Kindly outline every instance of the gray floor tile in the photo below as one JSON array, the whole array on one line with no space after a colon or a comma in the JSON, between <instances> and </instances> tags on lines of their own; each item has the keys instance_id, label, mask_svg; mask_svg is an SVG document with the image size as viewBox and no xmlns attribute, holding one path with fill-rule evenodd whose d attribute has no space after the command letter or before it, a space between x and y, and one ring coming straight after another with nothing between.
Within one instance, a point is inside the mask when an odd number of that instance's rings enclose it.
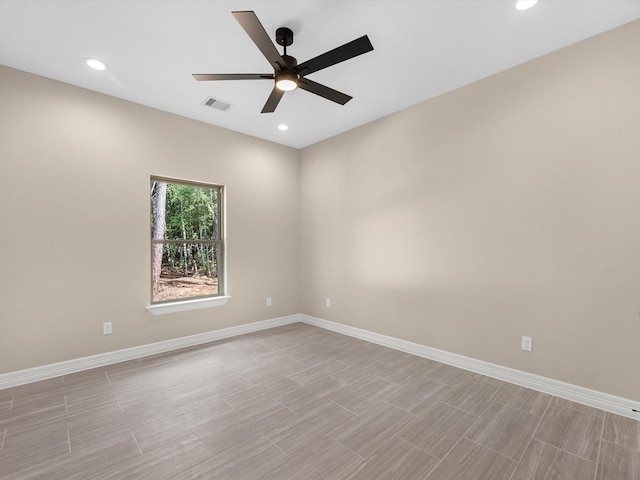
<instances>
[{"instance_id":1,"label":"gray floor tile","mask_svg":"<svg viewBox=\"0 0 640 480\"><path fill-rule=\"evenodd\" d=\"M515 462L491 450L474 443L466 439L462 439L428 476L426 480L508 480L515 469Z\"/></svg>"},{"instance_id":2,"label":"gray floor tile","mask_svg":"<svg viewBox=\"0 0 640 480\"><path fill-rule=\"evenodd\" d=\"M589 480L594 478L595 470L595 463L560 449L536 440L532 440L518 466L518 467L511 480Z\"/></svg>"},{"instance_id":3,"label":"gray floor tile","mask_svg":"<svg viewBox=\"0 0 640 480\"><path fill-rule=\"evenodd\" d=\"M416 417L412 414L390 404L386 403L380 403L353 418L334 430L330 435L364 458L380 447L387 439L400 431Z\"/></svg>"},{"instance_id":4,"label":"gray floor tile","mask_svg":"<svg viewBox=\"0 0 640 480\"><path fill-rule=\"evenodd\" d=\"M640 421L610 413L606 413L604 424L603 439L616 444L640 451Z\"/></svg>"},{"instance_id":5,"label":"gray floor tile","mask_svg":"<svg viewBox=\"0 0 640 480\"><path fill-rule=\"evenodd\" d=\"M236 413L227 403L222 400L214 400L209 405L196 409L192 409L184 413L173 415L167 415L152 422L134 428L133 431L142 450L146 452L168 442L174 441L177 439L195 431L209 423L226 416L233 415Z\"/></svg>"},{"instance_id":6,"label":"gray floor tile","mask_svg":"<svg viewBox=\"0 0 640 480\"><path fill-rule=\"evenodd\" d=\"M205 424L196 431L200 438L209 448L212 454L216 454L227 449L249 442L265 439L263 432L267 432L276 425L280 424L295 415L292 411L278 403L268 403L251 409L246 409L240 412L234 412L220 417Z\"/></svg>"},{"instance_id":7,"label":"gray floor tile","mask_svg":"<svg viewBox=\"0 0 640 480\"><path fill-rule=\"evenodd\" d=\"M351 411L357 414L366 410L370 407L383 401L398 390L399 386L396 384L378 377L369 377L355 383L330 395L331 400Z\"/></svg>"},{"instance_id":8,"label":"gray floor tile","mask_svg":"<svg viewBox=\"0 0 640 480\"><path fill-rule=\"evenodd\" d=\"M582 457L593 462L597 460L599 446L602 429L603 419L571 408L561 401L549 406L535 434L534 438Z\"/></svg>"},{"instance_id":9,"label":"gray floor tile","mask_svg":"<svg viewBox=\"0 0 640 480\"><path fill-rule=\"evenodd\" d=\"M605 412L601 410L595 408L571 401L566 399L557 397L553 397L551 404L565 407L600 418L604 418Z\"/></svg>"},{"instance_id":10,"label":"gray floor tile","mask_svg":"<svg viewBox=\"0 0 640 480\"><path fill-rule=\"evenodd\" d=\"M428 410L434 403L452 388L451 387L428 378L418 377L412 377L411 379L402 384L398 390L386 398L386 401L417 415L421 414Z\"/></svg>"},{"instance_id":11,"label":"gray floor tile","mask_svg":"<svg viewBox=\"0 0 640 480\"><path fill-rule=\"evenodd\" d=\"M264 436L259 435L252 439L244 441L229 448L220 451L214 455L178 474L171 480L202 479L229 480L255 480L289 458Z\"/></svg>"},{"instance_id":12,"label":"gray floor tile","mask_svg":"<svg viewBox=\"0 0 640 480\"><path fill-rule=\"evenodd\" d=\"M298 451L290 458L284 461L258 478L260 480L344 480L362 459L355 453L338 442L327 437L324 437Z\"/></svg>"},{"instance_id":13,"label":"gray floor tile","mask_svg":"<svg viewBox=\"0 0 640 480\"><path fill-rule=\"evenodd\" d=\"M68 477L68 480L166 480L172 479L211 458L209 451L195 434L179 438L176 442L168 443L141 456L137 456L114 464L112 468L99 468L92 467L73 476Z\"/></svg>"},{"instance_id":14,"label":"gray floor tile","mask_svg":"<svg viewBox=\"0 0 640 480\"><path fill-rule=\"evenodd\" d=\"M423 375L427 377L450 386L455 386L459 384L470 376L470 372L444 364L438 363L428 370Z\"/></svg>"},{"instance_id":15,"label":"gray floor tile","mask_svg":"<svg viewBox=\"0 0 640 480\"><path fill-rule=\"evenodd\" d=\"M552 396L513 384L506 384L500 392L498 396L494 401L538 416L542 416Z\"/></svg>"},{"instance_id":16,"label":"gray floor tile","mask_svg":"<svg viewBox=\"0 0 640 480\"><path fill-rule=\"evenodd\" d=\"M262 383L276 377L285 376L299 371L305 367L303 363L291 358L291 356L283 351L276 351L263 356L239 370L238 375L254 384Z\"/></svg>"},{"instance_id":17,"label":"gray floor tile","mask_svg":"<svg viewBox=\"0 0 640 480\"><path fill-rule=\"evenodd\" d=\"M357 469L347 480L421 480L438 464L439 460L403 440L398 437L392 437L358 465Z\"/></svg>"},{"instance_id":18,"label":"gray floor tile","mask_svg":"<svg viewBox=\"0 0 640 480\"><path fill-rule=\"evenodd\" d=\"M323 377L323 378L285 394L277 397L277 400L289 408L294 411L300 411L313 405L322 400L327 400L337 393L347 388L348 384L331 377Z\"/></svg>"},{"instance_id":19,"label":"gray floor tile","mask_svg":"<svg viewBox=\"0 0 640 480\"><path fill-rule=\"evenodd\" d=\"M457 442L478 419L478 417L449 405L438 401L428 411L416 418L397 435L415 446L436 457L442 459Z\"/></svg>"},{"instance_id":20,"label":"gray floor tile","mask_svg":"<svg viewBox=\"0 0 640 480\"><path fill-rule=\"evenodd\" d=\"M373 361L359 361L354 363L349 363L347 367L331 374L332 377L336 379L351 385L358 383L370 378L376 374L381 365L380 363Z\"/></svg>"},{"instance_id":21,"label":"gray floor tile","mask_svg":"<svg viewBox=\"0 0 640 480\"><path fill-rule=\"evenodd\" d=\"M296 390L302 386L298 383L283 376L275 376L266 381L229 395L223 397L224 401L237 410L248 408L266 402L275 400L275 398L292 391Z\"/></svg>"},{"instance_id":22,"label":"gray floor tile","mask_svg":"<svg viewBox=\"0 0 640 480\"><path fill-rule=\"evenodd\" d=\"M238 375L226 375L226 376L197 385L187 387L174 391L169 394L169 398L176 406L188 408L197 408L210 402L247 389L254 385L248 380ZM121 398L120 394L117 398Z\"/></svg>"},{"instance_id":23,"label":"gray floor tile","mask_svg":"<svg viewBox=\"0 0 640 480\"><path fill-rule=\"evenodd\" d=\"M501 387L495 383L486 379L480 379L470 378L454 387L441 398L441 401L445 402L455 407L459 408L475 415L480 415L490 404L497 396Z\"/></svg>"},{"instance_id":24,"label":"gray floor tile","mask_svg":"<svg viewBox=\"0 0 640 480\"><path fill-rule=\"evenodd\" d=\"M326 361L312 366L305 366L303 370L286 375L287 378L303 386L314 382L326 376L333 375L349 366L346 363L331 359Z\"/></svg>"},{"instance_id":25,"label":"gray floor tile","mask_svg":"<svg viewBox=\"0 0 640 480\"><path fill-rule=\"evenodd\" d=\"M275 425L264 432L267 437L287 454L291 455L299 449L318 439L323 437L355 417L353 413L332 402L321 402L318 406L299 413Z\"/></svg>"},{"instance_id":26,"label":"gray floor tile","mask_svg":"<svg viewBox=\"0 0 640 480\"><path fill-rule=\"evenodd\" d=\"M402 361L392 365L382 363L381 368L377 368L376 375L388 381L398 384L402 384L409 380L411 377L422 374L433 368L434 362L422 358L409 355L410 359L402 358Z\"/></svg>"},{"instance_id":27,"label":"gray floor tile","mask_svg":"<svg viewBox=\"0 0 640 480\"><path fill-rule=\"evenodd\" d=\"M53 405L45 406L41 404L16 406L11 409L0 409L0 429L7 428L12 429L29 428L33 425L49 420L54 420L60 418L66 411L63 397L62 402Z\"/></svg>"},{"instance_id":28,"label":"gray floor tile","mask_svg":"<svg viewBox=\"0 0 640 480\"><path fill-rule=\"evenodd\" d=\"M52 462L61 457L66 456L70 453L67 428L61 423L50 425L40 426L36 425L30 428L16 431L7 430L0 456L0 479L6 474L11 474L28 468L36 464Z\"/></svg>"},{"instance_id":29,"label":"gray floor tile","mask_svg":"<svg viewBox=\"0 0 640 480\"><path fill-rule=\"evenodd\" d=\"M602 443L597 472L597 480L636 480L640 479L640 451L622 446L604 440Z\"/></svg>"},{"instance_id":30,"label":"gray floor tile","mask_svg":"<svg viewBox=\"0 0 640 480\"><path fill-rule=\"evenodd\" d=\"M469 439L514 460L518 461L523 453L541 418L505 405L494 403L488 408L466 434Z\"/></svg>"}]
</instances>

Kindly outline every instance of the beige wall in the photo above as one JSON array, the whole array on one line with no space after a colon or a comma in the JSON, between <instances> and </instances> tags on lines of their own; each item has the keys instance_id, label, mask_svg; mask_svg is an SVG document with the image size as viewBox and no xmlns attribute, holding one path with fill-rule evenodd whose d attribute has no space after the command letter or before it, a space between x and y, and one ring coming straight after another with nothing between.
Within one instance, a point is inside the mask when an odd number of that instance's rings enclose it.
<instances>
[{"instance_id":1,"label":"beige wall","mask_svg":"<svg viewBox=\"0 0 640 480\"><path fill-rule=\"evenodd\" d=\"M298 313L297 294L298 205L299 151L0 66L0 180L0 374L36 366L290 314ZM145 309L150 300L149 176L157 175L222 184L227 186L228 290L232 297L225 307L152 317ZM102 336L103 321L113 321L113 335ZM272 308L265 307L266 296L274 298Z\"/></svg>"},{"instance_id":2,"label":"beige wall","mask_svg":"<svg viewBox=\"0 0 640 480\"><path fill-rule=\"evenodd\" d=\"M304 313L640 401L640 25L638 21L307 148L302 153L301 180L301 308ZM533 336L533 353L520 351L520 337ZM328 296L333 301L330 310L323 305Z\"/></svg>"}]
</instances>

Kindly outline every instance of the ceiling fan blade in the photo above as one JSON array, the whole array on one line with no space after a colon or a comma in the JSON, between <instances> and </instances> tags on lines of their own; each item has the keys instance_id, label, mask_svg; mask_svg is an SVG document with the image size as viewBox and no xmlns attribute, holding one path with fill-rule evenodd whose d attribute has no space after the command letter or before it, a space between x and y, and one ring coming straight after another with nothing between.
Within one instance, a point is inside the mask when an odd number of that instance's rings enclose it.
<instances>
[{"instance_id":1,"label":"ceiling fan blade","mask_svg":"<svg viewBox=\"0 0 640 480\"><path fill-rule=\"evenodd\" d=\"M194 78L199 81L226 80L239 80L264 79L274 79L274 74L193 74Z\"/></svg>"},{"instance_id":2,"label":"ceiling fan blade","mask_svg":"<svg viewBox=\"0 0 640 480\"><path fill-rule=\"evenodd\" d=\"M236 11L232 13L238 22L256 45L275 70L279 70L286 65L284 61L259 20L253 11Z\"/></svg>"},{"instance_id":3,"label":"ceiling fan blade","mask_svg":"<svg viewBox=\"0 0 640 480\"><path fill-rule=\"evenodd\" d=\"M353 98L350 96L313 81L306 78L300 78L298 81L299 88L320 96L337 103L343 105Z\"/></svg>"},{"instance_id":4,"label":"ceiling fan blade","mask_svg":"<svg viewBox=\"0 0 640 480\"><path fill-rule=\"evenodd\" d=\"M369 40L367 34L359 38L311 59L298 65L295 69L302 77L312 73L363 54L373 50L373 46Z\"/></svg>"},{"instance_id":5,"label":"ceiling fan blade","mask_svg":"<svg viewBox=\"0 0 640 480\"><path fill-rule=\"evenodd\" d=\"M274 86L274 87L261 112L262 113L270 113L274 112L281 99L285 92L281 90Z\"/></svg>"}]
</instances>

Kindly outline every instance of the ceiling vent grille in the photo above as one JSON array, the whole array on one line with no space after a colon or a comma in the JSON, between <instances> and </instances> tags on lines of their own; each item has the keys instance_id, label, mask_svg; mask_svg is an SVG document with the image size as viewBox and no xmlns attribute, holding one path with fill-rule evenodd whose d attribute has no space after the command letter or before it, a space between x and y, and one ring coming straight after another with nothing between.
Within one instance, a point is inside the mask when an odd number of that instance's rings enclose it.
<instances>
[{"instance_id":1,"label":"ceiling vent grille","mask_svg":"<svg viewBox=\"0 0 640 480\"><path fill-rule=\"evenodd\" d=\"M205 106L218 110L225 111L229 110L232 106L231 104L212 97L208 97L205 101L204 104Z\"/></svg>"}]
</instances>

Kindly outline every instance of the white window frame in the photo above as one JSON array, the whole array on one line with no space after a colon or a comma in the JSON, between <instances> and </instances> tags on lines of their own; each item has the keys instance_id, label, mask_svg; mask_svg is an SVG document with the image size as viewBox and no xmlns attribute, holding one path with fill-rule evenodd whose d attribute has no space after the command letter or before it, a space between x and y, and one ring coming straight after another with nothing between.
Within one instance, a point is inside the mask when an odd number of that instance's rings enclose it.
<instances>
[{"instance_id":1,"label":"white window frame","mask_svg":"<svg viewBox=\"0 0 640 480\"><path fill-rule=\"evenodd\" d=\"M213 295L196 297L184 299L179 298L160 301L153 301L153 246L157 244L184 243L180 240L163 240L153 239L153 233L150 234L150 268L151 272L150 291L151 302L146 308L151 314L157 315L225 305L231 297L227 295L226 278L226 253L225 222L225 191L223 185L212 184L188 180L157 176L151 176L150 181L151 186L155 182L162 182L168 184L177 184L217 190L218 206L218 222L217 239L202 241L188 241L188 243L201 243L216 244L219 249L217 264L218 294ZM148 217L152 219L152 211Z\"/></svg>"}]
</instances>

